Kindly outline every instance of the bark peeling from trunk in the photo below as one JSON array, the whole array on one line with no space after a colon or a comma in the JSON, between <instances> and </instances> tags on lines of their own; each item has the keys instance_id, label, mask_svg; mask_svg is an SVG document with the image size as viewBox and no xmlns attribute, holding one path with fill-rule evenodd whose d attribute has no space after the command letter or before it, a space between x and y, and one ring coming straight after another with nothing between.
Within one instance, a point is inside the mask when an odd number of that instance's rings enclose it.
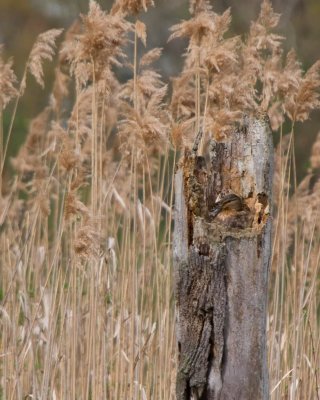
<instances>
[{"instance_id":1,"label":"bark peeling from trunk","mask_svg":"<svg viewBox=\"0 0 320 400\"><path fill-rule=\"evenodd\" d=\"M266 324L268 273L271 248L271 196L273 161L272 137L267 117L261 116L257 118L244 117L242 126L234 132L228 142L211 142L206 156L197 156L197 143L192 151L187 150L178 167L175 178L175 196L174 261L177 322L177 335L179 354L176 390L177 400L205 399L214 400L256 400L268 398L268 380L266 346ZM212 217L211 211L227 194L236 194L242 201L238 208L226 207Z\"/></svg>"}]
</instances>

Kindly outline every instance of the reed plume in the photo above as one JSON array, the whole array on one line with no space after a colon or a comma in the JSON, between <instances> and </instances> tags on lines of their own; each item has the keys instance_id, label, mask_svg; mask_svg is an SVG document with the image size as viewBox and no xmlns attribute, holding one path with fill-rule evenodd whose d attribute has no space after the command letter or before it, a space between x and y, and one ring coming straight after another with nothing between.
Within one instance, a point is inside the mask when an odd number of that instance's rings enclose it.
<instances>
[{"instance_id":1,"label":"reed plume","mask_svg":"<svg viewBox=\"0 0 320 400\"><path fill-rule=\"evenodd\" d=\"M11 400L27 397L54 399L174 399L176 364L171 244L173 212L173 174L178 157L193 141L200 128L204 131L201 153L210 139L227 140L245 115L268 114L274 131L279 130L281 139L276 154L273 264L271 270L270 302L268 323L271 399L297 398L310 400L319 397L319 253L318 199L319 137L313 145L309 173L299 185L295 184L294 137L296 122L306 120L314 109L319 108L319 61L304 72L294 50L284 51L284 38L277 33L280 15L273 11L270 0L264 0L259 14L245 37L230 35L231 9L218 15L205 0L190 0L190 19L172 26L170 40L184 37L187 41L182 72L167 83L153 65L163 56L161 48L148 48L149 28L139 16L154 4L149 0L116 0L109 13L92 0L87 14L80 17L65 34L58 53L53 89L48 104L30 124L25 141L14 158L7 160L6 151L11 132L15 133L14 121L19 100L26 89L26 73L33 75L39 85L44 87L43 61L53 60L55 43L62 33L60 29L49 30L37 38L29 56L19 88L11 59L6 64L0 57L0 115L9 110L8 103L14 99L12 120L1 158L1 171L9 160L14 174L2 180L0 196L1 318L0 397Z\"/></svg>"}]
</instances>

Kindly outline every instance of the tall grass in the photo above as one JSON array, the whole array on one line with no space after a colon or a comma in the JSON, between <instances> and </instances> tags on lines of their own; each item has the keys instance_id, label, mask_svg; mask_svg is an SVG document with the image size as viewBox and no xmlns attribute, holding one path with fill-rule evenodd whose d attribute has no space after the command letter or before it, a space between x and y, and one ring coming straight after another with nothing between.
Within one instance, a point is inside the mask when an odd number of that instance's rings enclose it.
<instances>
[{"instance_id":1,"label":"tall grass","mask_svg":"<svg viewBox=\"0 0 320 400\"><path fill-rule=\"evenodd\" d=\"M147 28L139 19L139 13L151 6L152 2L118 0L108 14L91 0L88 13L69 29L60 48L50 103L31 123L26 140L15 159L10 160L16 174L9 179L1 179L0 204L1 303L0 362L0 399L174 399L176 373L173 280L171 256L171 241L173 214L173 177L180 150L189 145L199 127L204 129L203 153L211 136L225 140L244 113L268 112L274 129L282 132L276 158L273 262L270 276L269 341L271 399L315 399L320 397L319 286L319 230L317 169L318 141L314 146L311 163L314 170L298 188L290 184L295 181L294 144L294 122L308 118L311 110L318 107L319 63L304 74L292 51L286 57L281 49L282 38L272 32L279 20L268 1L264 1L257 21L253 22L247 38L225 38L231 19L229 10L222 15L215 14L205 1L190 1L191 19L173 27L172 38L186 36L190 39L184 69L174 80L170 103L167 94L167 86L151 65L161 56L161 49L153 49L138 57L147 40ZM40 85L44 84L42 65L43 59L52 59L55 42L61 31L51 30L39 36L32 49L19 88L10 62L0 62L0 117L11 99L15 101L11 124L4 143L1 126L1 169L3 173L9 140L15 133L14 122L19 99L28 88L28 74L32 74ZM116 77L123 66L131 71L131 78L123 82ZM283 131L285 118L293 120L290 134ZM130 46L134 57L129 60L124 51Z\"/></svg>"},{"instance_id":2,"label":"tall grass","mask_svg":"<svg viewBox=\"0 0 320 400\"><path fill-rule=\"evenodd\" d=\"M290 178L294 172L294 159L293 136L288 135L279 145L277 155L278 171L276 189L276 197L277 217L274 224L273 258L270 287L269 318L269 366L271 378L271 399L320 399L319 372L320 351L319 330L320 326L319 311L319 291L320 287L319 270L319 192L318 175L317 171L319 166L319 137L313 146L311 160L312 168L309 173L295 190L294 194L290 197L289 188Z\"/></svg>"}]
</instances>

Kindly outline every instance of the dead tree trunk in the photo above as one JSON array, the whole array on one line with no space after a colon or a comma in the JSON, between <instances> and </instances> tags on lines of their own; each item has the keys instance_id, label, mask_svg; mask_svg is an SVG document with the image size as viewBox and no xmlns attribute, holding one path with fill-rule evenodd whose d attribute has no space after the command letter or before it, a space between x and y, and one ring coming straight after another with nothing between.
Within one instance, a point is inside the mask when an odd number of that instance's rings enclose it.
<instances>
[{"instance_id":1,"label":"dead tree trunk","mask_svg":"<svg viewBox=\"0 0 320 400\"><path fill-rule=\"evenodd\" d=\"M253 119L245 117L242 126L234 132L228 141L222 142L211 141L208 153L205 157L197 155L197 142L192 151L186 151L175 176L175 212L174 251L175 288L177 319L177 335L179 356L176 389L177 400L201 399L206 400L264 400L269 398L266 344L266 327L268 272L271 249L271 220L270 215L273 160L273 149L271 133L266 116Z\"/></svg>"}]
</instances>

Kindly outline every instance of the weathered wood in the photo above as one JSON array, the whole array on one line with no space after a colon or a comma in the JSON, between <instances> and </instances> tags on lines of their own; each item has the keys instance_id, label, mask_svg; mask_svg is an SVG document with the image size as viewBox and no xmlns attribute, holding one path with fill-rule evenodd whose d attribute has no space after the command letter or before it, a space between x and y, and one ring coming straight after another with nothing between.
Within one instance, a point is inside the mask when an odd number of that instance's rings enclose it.
<instances>
[{"instance_id":1,"label":"weathered wood","mask_svg":"<svg viewBox=\"0 0 320 400\"><path fill-rule=\"evenodd\" d=\"M175 222L173 251L174 255L176 308L177 316L177 336L179 356L176 390L178 400L200 399L217 400L264 400L268 398L268 379L266 349L266 324L268 273L271 248L271 220L270 215L273 160L273 148L268 119L263 116L258 118L245 118L243 123L225 143L212 141L208 153L209 161L197 155L197 146L191 151L186 151L175 176Z\"/></svg>"}]
</instances>

